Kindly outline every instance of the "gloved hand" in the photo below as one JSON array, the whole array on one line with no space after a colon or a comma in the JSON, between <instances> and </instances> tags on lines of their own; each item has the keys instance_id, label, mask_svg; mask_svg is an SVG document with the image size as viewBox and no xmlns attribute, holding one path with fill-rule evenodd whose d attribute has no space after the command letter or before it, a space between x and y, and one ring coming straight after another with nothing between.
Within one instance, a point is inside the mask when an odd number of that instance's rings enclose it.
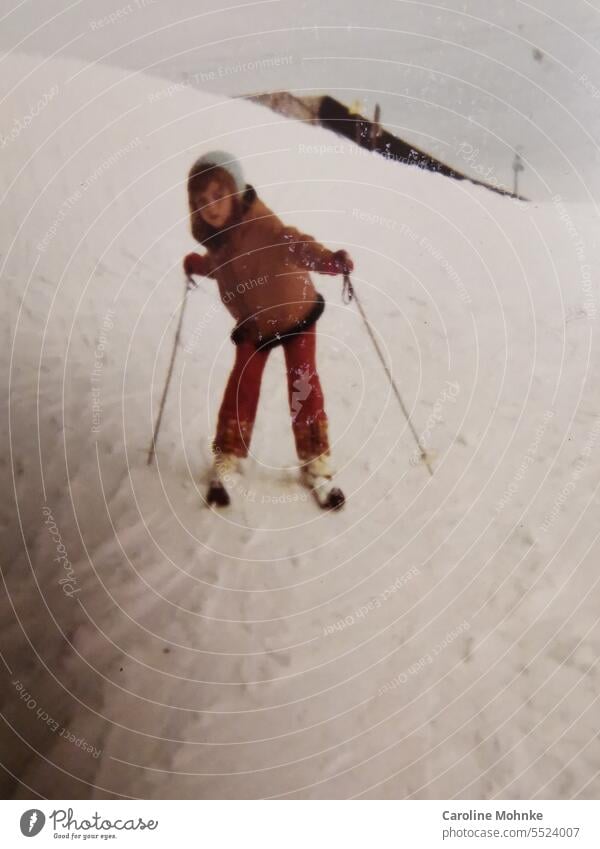
<instances>
[{"instance_id":1,"label":"gloved hand","mask_svg":"<svg viewBox=\"0 0 600 849\"><path fill-rule=\"evenodd\" d=\"M206 258L196 253L190 253L184 258L183 265L184 272L187 277L194 275L198 275L202 276L206 275L207 267Z\"/></svg>"},{"instance_id":2,"label":"gloved hand","mask_svg":"<svg viewBox=\"0 0 600 849\"><path fill-rule=\"evenodd\" d=\"M353 262L349 254L344 250L338 250L322 261L317 270L322 273L335 275L340 274L350 274L354 268Z\"/></svg>"}]
</instances>

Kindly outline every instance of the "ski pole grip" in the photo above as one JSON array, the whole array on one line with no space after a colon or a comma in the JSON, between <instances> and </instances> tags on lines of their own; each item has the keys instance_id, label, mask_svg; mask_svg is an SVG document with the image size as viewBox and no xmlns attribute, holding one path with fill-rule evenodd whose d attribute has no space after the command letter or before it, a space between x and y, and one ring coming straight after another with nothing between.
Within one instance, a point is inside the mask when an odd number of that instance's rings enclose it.
<instances>
[{"instance_id":1,"label":"ski pole grip","mask_svg":"<svg viewBox=\"0 0 600 849\"><path fill-rule=\"evenodd\" d=\"M348 305L353 299L354 295L354 291L350 276L348 273L344 274L342 294L342 300L345 305Z\"/></svg>"}]
</instances>

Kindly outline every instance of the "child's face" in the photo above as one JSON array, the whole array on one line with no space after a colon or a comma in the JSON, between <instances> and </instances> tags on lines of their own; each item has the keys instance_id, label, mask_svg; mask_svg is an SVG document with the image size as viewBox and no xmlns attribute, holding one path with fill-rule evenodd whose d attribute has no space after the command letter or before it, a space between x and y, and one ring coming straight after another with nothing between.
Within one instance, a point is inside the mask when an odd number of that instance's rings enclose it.
<instances>
[{"instance_id":1,"label":"child's face","mask_svg":"<svg viewBox=\"0 0 600 849\"><path fill-rule=\"evenodd\" d=\"M220 181L212 180L203 188L193 193L191 198L194 209L210 226L216 229L220 229L226 224L232 213L233 207L233 200L226 186Z\"/></svg>"}]
</instances>

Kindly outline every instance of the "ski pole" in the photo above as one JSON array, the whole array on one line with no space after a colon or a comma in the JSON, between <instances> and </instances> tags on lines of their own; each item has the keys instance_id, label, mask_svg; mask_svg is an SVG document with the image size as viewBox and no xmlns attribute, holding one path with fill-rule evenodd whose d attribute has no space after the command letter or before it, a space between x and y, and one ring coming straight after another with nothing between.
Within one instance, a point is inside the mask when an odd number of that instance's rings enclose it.
<instances>
[{"instance_id":1,"label":"ski pole","mask_svg":"<svg viewBox=\"0 0 600 849\"><path fill-rule=\"evenodd\" d=\"M154 458L157 441L162 418L167 395L173 371L175 359L180 337L187 298L188 293L191 287L195 287L195 283L189 275L186 282L183 300L180 309L178 323L174 340L173 349L163 391L158 414L151 442L148 453L147 465L151 464Z\"/></svg>"},{"instance_id":2,"label":"ski pole","mask_svg":"<svg viewBox=\"0 0 600 849\"><path fill-rule=\"evenodd\" d=\"M382 351L367 317L363 306L352 284L349 274L345 274L344 279L342 296L344 304L348 304L353 300L355 300L362 319L370 337L380 361L385 371L393 391L398 401L415 441L419 451L421 460L424 462L430 475L433 476L433 471L426 451L413 424L408 410L396 383L386 362Z\"/></svg>"}]
</instances>

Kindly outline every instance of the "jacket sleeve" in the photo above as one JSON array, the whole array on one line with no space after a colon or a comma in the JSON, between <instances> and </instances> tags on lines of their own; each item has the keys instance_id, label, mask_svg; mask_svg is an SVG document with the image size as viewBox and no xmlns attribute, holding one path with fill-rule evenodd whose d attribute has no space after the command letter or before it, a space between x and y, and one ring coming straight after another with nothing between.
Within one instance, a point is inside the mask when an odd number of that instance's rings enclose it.
<instances>
[{"instance_id":1,"label":"jacket sleeve","mask_svg":"<svg viewBox=\"0 0 600 849\"><path fill-rule=\"evenodd\" d=\"M315 271L319 271L322 264L330 261L334 253L318 242L311 236L304 234L294 227L283 226L278 233L278 242L285 245L294 263L301 267Z\"/></svg>"},{"instance_id":2,"label":"jacket sleeve","mask_svg":"<svg viewBox=\"0 0 600 849\"><path fill-rule=\"evenodd\" d=\"M209 278L217 279L214 271L214 263L213 259L209 253L203 254L196 254L194 256L194 273L200 276L211 277Z\"/></svg>"}]
</instances>

